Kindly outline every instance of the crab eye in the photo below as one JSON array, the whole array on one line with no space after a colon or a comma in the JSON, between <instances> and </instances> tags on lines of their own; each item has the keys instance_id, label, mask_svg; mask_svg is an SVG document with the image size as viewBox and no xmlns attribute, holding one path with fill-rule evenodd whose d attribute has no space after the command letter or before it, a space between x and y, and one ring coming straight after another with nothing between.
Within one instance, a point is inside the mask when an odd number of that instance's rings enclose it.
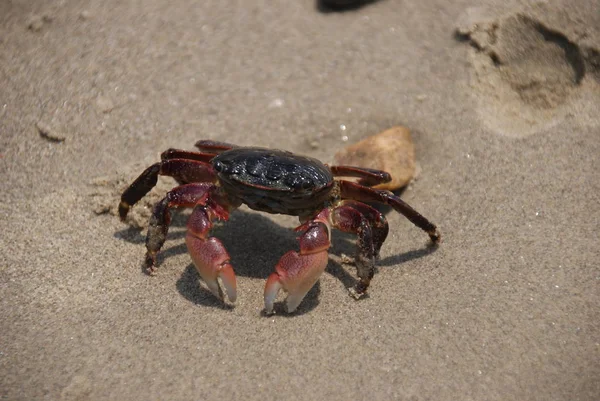
<instances>
[{"instance_id":1,"label":"crab eye","mask_svg":"<svg viewBox=\"0 0 600 401\"><path fill-rule=\"evenodd\" d=\"M225 169L225 164L220 161L216 161L213 166L214 166L214 169L218 172L223 172Z\"/></svg>"}]
</instances>

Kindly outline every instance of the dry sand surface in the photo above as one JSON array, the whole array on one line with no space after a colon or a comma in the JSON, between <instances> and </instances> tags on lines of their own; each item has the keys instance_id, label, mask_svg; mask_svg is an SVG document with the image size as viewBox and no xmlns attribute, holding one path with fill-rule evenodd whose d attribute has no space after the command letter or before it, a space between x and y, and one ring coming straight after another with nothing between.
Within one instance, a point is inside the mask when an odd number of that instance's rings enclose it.
<instances>
[{"instance_id":1,"label":"dry sand surface","mask_svg":"<svg viewBox=\"0 0 600 401\"><path fill-rule=\"evenodd\" d=\"M598 0L529 2L509 0L380 0L347 12L323 12L313 0L171 1L1 0L0 5L0 162L3 228L0 237L0 400L270 400L360 399L437 400L600 400L600 173L600 5ZM151 202L174 184L166 178L124 225L114 214L120 191L168 147L189 148L200 138L280 148L330 161L339 148L395 125L411 128L421 175L401 196L441 227L445 240L436 251L427 247L427 236L398 214L388 214L391 229L368 298L356 302L346 290L356 282L355 269L342 254L353 254L353 237L336 234L327 271L295 314L261 315L263 283L284 251L295 249L294 218L240 210L214 232L228 246L238 277L239 299L234 309L224 306L203 287L187 253L183 239L187 212L177 213L155 278L142 273L145 228Z\"/></svg>"}]
</instances>

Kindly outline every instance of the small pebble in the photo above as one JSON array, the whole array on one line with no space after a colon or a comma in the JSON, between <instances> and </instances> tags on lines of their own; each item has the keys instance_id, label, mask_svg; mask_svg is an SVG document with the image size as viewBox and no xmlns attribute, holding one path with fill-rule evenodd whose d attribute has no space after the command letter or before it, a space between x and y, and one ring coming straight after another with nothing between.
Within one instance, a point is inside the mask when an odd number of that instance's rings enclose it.
<instances>
[{"instance_id":1,"label":"small pebble","mask_svg":"<svg viewBox=\"0 0 600 401\"><path fill-rule=\"evenodd\" d=\"M276 98L269 103L268 108L279 108L283 107L284 103L283 99L277 98Z\"/></svg>"},{"instance_id":2,"label":"small pebble","mask_svg":"<svg viewBox=\"0 0 600 401\"><path fill-rule=\"evenodd\" d=\"M82 20L87 20L91 18L91 14L88 10L84 10L79 14L79 18Z\"/></svg>"},{"instance_id":3,"label":"small pebble","mask_svg":"<svg viewBox=\"0 0 600 401\"><path fill-rule=\"evenodd\" d=\"M42 15L32 15L27 21L27 28L32 31L34 32L38 32L42 30L43 26L52 22L54 18L53 16L46 14Z\"/></svg>"},{"instance_id":4,"label":"small pebble","mask_svg":"<svg viewBox=\"0 0 600 401\"><path fill-rule=\"evenodd\" d=\"M55 142L57 143L64 142L66 138L65 136L57 132L48 124L44 122L40 121L36 123L36 127L41 137L51 142Z\"/></svg>"},{"instance_id":5,"label":"small pebble","mask_svg":"<svg viewBox=\"0 0 600 401\"><path fill-rule=\"evenodd\" d=\"M363 167L381 170L389 172L392 177L392 181L374 186L374 188L390 190L395 190L404 187L415 177L415 151L410 132L407 127L396 126L375 135L368 137L357 143L348 146L337 152L334 158L336 164Z\"/></svg>"},{"instance_id":6,"label":"small pebble","mask_svg":"<svg viewBox=\"0 0 600 401\"><path fill-rule=\"evenodd\" d=\"M27 22L27 28L34 32L40 32L44 24L44 20L42 16L36 15L32 16L31 16Z\"/></svg>"}]
</instances>

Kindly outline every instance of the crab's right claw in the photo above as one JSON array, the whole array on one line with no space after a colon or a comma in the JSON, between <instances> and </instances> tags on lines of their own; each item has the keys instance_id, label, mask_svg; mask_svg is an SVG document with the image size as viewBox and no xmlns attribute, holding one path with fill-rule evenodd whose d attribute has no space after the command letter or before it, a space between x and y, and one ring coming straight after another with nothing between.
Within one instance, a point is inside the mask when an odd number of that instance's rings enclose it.
<instances>
[{"instance_id":1,"label":"crab's right claw","mask_svg":"<svg viewBox=\"0 0 600 401\"><path fill-rule=\"evenodd\" d=\"M264 292L265 311L268 315L273 313L274 303L281 288L288 293L286 300L287 313L294 312L308 292L315 284L327 266L328 260L328 255L326 250L310 254L300 254L294 251L287 252L280 260L276 267L275 272L271 274L267 280Z\"/></svg>"},{"instance_id":2,"label":"crab's right claw","mask_svg":"<svg viewBox=\"0 0 600 401\"><path fill-rule=\"evenodd\" d=\"M221 241L214 237L203 239L198 237L193 234L188 232L186 239L187 247L196 268L203 280L214 295L224 301L224 295L217 278L220 278L230 302L235 303L237 297L236 286L236 277L232 266L230 263L230 257Z\"/></svg>"}]
</instances>

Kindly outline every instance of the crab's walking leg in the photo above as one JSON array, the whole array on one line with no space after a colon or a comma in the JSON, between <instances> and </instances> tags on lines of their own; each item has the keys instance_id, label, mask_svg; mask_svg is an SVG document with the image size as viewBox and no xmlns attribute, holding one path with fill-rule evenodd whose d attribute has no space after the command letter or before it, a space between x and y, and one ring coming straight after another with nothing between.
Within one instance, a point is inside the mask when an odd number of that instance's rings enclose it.
<instances>
[{"instance_id":1,"label":"crab's walking leg","mask_svg":"<svg viewBox=\"0 0 600 401\"><path fill-rule=\"evenodd\" d=\"M389 233L389 226L384 215L376 209L366 204L351 200L341 201L338 207L349 207L355 209L365 217L371 227L372 233L375 257L378 258L380 250Z\"/></svg>"},{"instance_id":2,"label":"crab's walking leg","mask_svg":"<svg viewBox=\"0 0 600 401\"><path fill-rule=\"evenodd\" d=\"M154 164L146 169L124 192L121 197L121 201L119 205L119 213L121 220L125 220L131 206L138 202L144 196L156 185L159 175L171 176L181 183L204 182L216 182L216 174L211 165L197 160L179 159L167 159Z\"/></svg>"},{"instance_id":3,"label":"crab's walking leg","mask_svg":"<svg viewBox=\"0 0 600 401\"><path fill-rule=\"evenodd\" d=\"M351 166L330 166L332 173L336 176L360 178L359 183L360 185L369 186L390 182L392 178L388 172L367 168Z\"/></svg>"},{"instance_id":4,"label":"crab's walking leg","mask_svg":"<svg viewBox=\"0 0 600 401\"><path fill-rule=\"evenodd\" d=\"M207 163L209 163L211 159L215 157L215 154L207 153L197 152L178 149L170 148L161 154L161 160L176 159L180 159L195 160Z\"/></svg>"},{"instance_id":5,"label":"crab's walking leg","mask_svg":"<svg viewBox=\"0 0 600 401\"><path fill-rule=\"evenodd\" d=\"M360 296L365 293L375 272L375 260L381 246L387 235L388 227L387 223L381 214L367 205L356 202L346 201L332 210L331 219L334 227L345 232L349 232L357 234L358 239L357 244L358 249L355 261L357 269L357 273L360 279L355 288L355 295Z\"/></svg>"},{"instance_id":6,"label":"crab's walking leg","mask_svg":"<svg viewBox=\"0 0 600 401\"><path fill-rule=\"evenodd\" d=\"M367 202L376 202L386 204L392 207L393 209L402 214L415 225L428 233L433 243L438 243L442 237L436 226L397 196L390 192L385 190L380 190L367 187L347 181L340 180L338 183L342 198L347 199L352 199Z\"/></svg>"},{"instance_id":7,"label":"crab's walking leg","mask_svg":"<svg viewBox=\"0 0 600 401\"><path fill-rule=\"evenodd\" d=\"M195 146L202 152L217 154L238 147L237 145L230 144L225 142L209 140L201 140L196 142Z\"/></svg>"},{"instance_id":8,"label":"crab's walking leg","mask_svg":"<svg viewBox=\"0 0 600 401\"><path fill-rule=\"evenodd\" d=\"M300 244L300 252L290 251L283 256L275 267L275 272L268 277L264 292L265 310L267 314L273 313L273 306L280 289L285 290L288 294L286 301L287 311L293 313L308 292L315 284L326 267L328 262L328 250L330 246L330 232L328 221L329 210L326 209L315 218L299 226L295 231L303 231L298 239Z\"/></svg>"}]
</instances>

